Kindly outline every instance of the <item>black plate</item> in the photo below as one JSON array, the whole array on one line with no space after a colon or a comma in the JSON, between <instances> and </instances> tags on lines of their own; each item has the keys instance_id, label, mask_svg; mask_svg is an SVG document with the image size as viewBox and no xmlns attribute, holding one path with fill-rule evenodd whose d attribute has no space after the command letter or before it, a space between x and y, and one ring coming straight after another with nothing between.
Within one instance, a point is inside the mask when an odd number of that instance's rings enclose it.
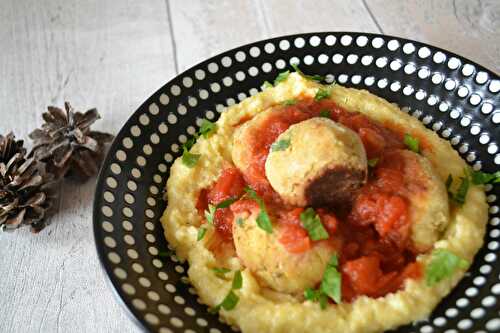
<instances>
[{"instance_id":1,"label":"black plate","mask_svg":"<svg viewBox=\"0 0 500 333\"><path fill-rule=\"evenodd\" d=\"M159 219L166 205L161 196L173 161L180 155L180 145L197 129L202 118L216 119L224 108L258 92L265 79L271 81L292 62L299 62L303 72L326 75L343 85L366 89L400 106L451 143L472 166L488 171L497 170L500 163L499 136L500 110L498 112L500 81L497 75L481 66L447 51L417 42L389 36L344 32L303 34L269 39L228 51L199 64L176 77L161 88L134 113L118 134L103 165L97 185L94 206L94 234L99 257L117 294L135 320L146 330L165 332L225 332L231 330L207 311L207 307L199 303L194 291L186 281L186 265L178 262L174 256L161 256L168 248ZM500 224L498 201L500 187L487 186L488 201L490 205L490 217L486 239L467 275L453 291L435 310L429 320L399 328L397 332L419 332L496 331L500 329L500 262L499 258Z\"/></svg>"}]
</instances>

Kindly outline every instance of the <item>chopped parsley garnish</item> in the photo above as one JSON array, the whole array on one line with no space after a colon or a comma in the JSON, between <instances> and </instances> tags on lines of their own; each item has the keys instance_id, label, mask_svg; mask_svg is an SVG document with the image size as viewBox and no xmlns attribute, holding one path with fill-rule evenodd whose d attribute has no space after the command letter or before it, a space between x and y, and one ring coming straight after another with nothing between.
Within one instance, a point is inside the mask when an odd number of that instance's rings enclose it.
<instances>
[{"instance_id":1,"label":"chopped parsley garnish","mask_svg":"<svg viewBox=\"0 0 500 333\"><path fill-rule=\"evenodd\" d=\"M244 219L240 217L238 217L236 221L236 224L241 227L242 227L244 223Z\"/></svg>"},{"instance_id":2,"label":"chopped parsley garnish","mask_svg":"<svg viewBox=\"0 0 500 333\"><path fill-rule=\"evenodd\" d=\"M237 270L234 275L232 284L232 288L233 290L237 290L242 288L242 283L243 283L241 271L239 270Z\"/></svg>"},{"instance_id":3,"label":"chopped parsley garnish","mask_svg":"<svg viewBox=\"0 0 500 333\"><path fill-rule=\"evenodd\" d=\"M215 123L208 121L210 120L203 119L200 127L199 134L206 138L213 132L216 130L217 126Z\"/></svg>"},{"instance_id":4,"label":"chopped parsley garnish","mask_svg":"<svg viewBox=\"0 0 500 333\"><path fill-rule=\"evenodd\" d=\"M290 73L290 72L288 69L287 71L279 73L277 77L275 78L274 82L274 86L275 86L281 82L285 81L288 77Z\"/></svg>"},{"instance_id":5,"label":"chopped parsley garnish","mask_svg":"<svg viewBox=\"0 0 500 333\"><path fill-rule=\"evenodd\" d=\"M216 276L223 278L225 277L225 274L230 272L231 270L227 268L221 267L222 268L216 267L214 268L212 268L212 270Z\"/></svg>"},{"instance_id":6,"label":"chopped parsley garnish","mask_svg":"<svg viewBox=\"0 0 500 333\"><path fill-rule=\"evenodd\" d=\"M327 304L327 296L334 300L338 304L340 304L342 296L341 292L342 282L341 278L341 274L338 269L338 258L336 254L333 254L325 270L321 284L319 289L315 290L311 288L307 288L304 292L304 296L306 300L315 301L319 301L321 309L325 309Z\"/></svg>"},{"instance_id":7,"label":"chopped parsley garnish","mask_svg":"<svg viewBox=\"0 0 500 333\"><path fill-rule=\"evenodd\" d=\"M294 105L298 102L294 99L289 99L282 102L283 107L284 106L289 106Z\"/></svg>"},{"instance_id":8,"label":"chopped parsley garnish","mask_svg":"<svg viewBox=\"0 0 500 333\"><path fill-rule=\"evenodd\" d=\"M209 204L208 206L208 210L205 210L205 217L208 223L212 224L214 219L215 213L217 209L221 209L229 207L229 206L237 200L237 198L230 198L223 201L216 205Z\"/></svg>"},{"instance_id":9,"label":"chopped parsley garnish","mask_svg":"<svg viewBox=\"0 0 500 333\"><path fill-rule=\"evenodd\" d=\"M194 134L196 135L192 137L185 142L183 146L183 149L185 149L189 151L192 147L196 141L198 134Z\"/></svg>"},{"instance_id":10,"label":"chopped parsley garnish","mask_svg":"<svg viewBox=\"0 0 500 333\"><path fill-rule=\"evenodd\" d=\"M490 183L500 183L500 171L498 171L494 173L489 173L478 171L472 171L471 173L471 177L473 184L478 185Z\"/></svg>"},{"instance_id":11,"label":"chopped parsley garnish","mask_svg":"<svg viewBox=\"0 0 500 333\"><path fill-rule=\"evenodd\" d=\"M246 188L245 186L245 191L251 199L255 200L259 206L260 210L256 220L258 226L262 229L268 233L272 233L272 224L269 216L267 212L265 204L262 198L259 197L255 191L251 188L247 186Z\"/></svg>"},{"instance_id":12,"label":"chopped parsley garnish","mask_svg":"<svg viewBox=\"0 0 500 333\"><path fill-rule=\"evenodd\" d=\"M451 186L453 182L453 178L451 174L448 177L445 183L448 193L450 199L454 202L459 205L463 205L465 202L468 190L470 186L470 178L467 169L465 169L464 172L464 176L460 178L460 183L455 193L452 192L451 187Z\"/></svg>"},{"instance_id":13,"label":"chopped parsley garnish","mask_svg":"<svg viewBox=\"0 0 500 333\"><path fill-rule=\"evenodd\" d=\"M319 88L314 98L315 101L319 101L326 98L330 97L331 93L331 89L329 88Z\"/></svg>"},{"instance_id":14,"label":"chopped parsley garnish","mask_svg":"<svg viewBox=\"0 0 500 333\"><path fill-rule=\"evenodd\" d=\"M325 110L321 110L319 114L321 116L319 117L329 118L329 119L331 118L331 114L329 110L323 109Z\"/></svg>"},{"instance_id":15,"label":"chopped parsley garnish","mask_svg":"<svg viewBox=\"0 0 500 333\"><path fill-rule=\"evenodd\" d=\"M320 290L315 290L311 288L307 288L304 292L304 298L313 302L319 302L321 309L325 309L327 305L327 295L325 294Z\"/></svg>"},{"instance_id":16,"label":"chopped parsley garnish","mask_svg":"<svg viewBox=\"0 0 500 333\"><path fill-rule=\"evenodd\" d=\"M282 151L286 150L290 145L291 141L290 139L282 139L278 141L273 143L271 146L271 152Z\"/></svg>"},{"instance_id":17,"label":"chopped parsley garnish","mask_svg":"<svg viewBox=\"0 0 500 333\"><path fill-rule=\"evenodd\" d=\"M331 258L324 273L320 288L321 290L338 304L341 302L341 275L338 269L338 258L335 253Z\"/></svg>"},{"instance_id":18,"label":"chopped parsley garnish","mask_svg":"<svg viewBox=\"0 0 500 333\"><path fill-rule=\"evenodd\" d=\"M197 241L199 241L203 239L207 231L207 229L203 227L202 227L198 229L197 237Z\"/></svg>"},{"instance_id":19,"label":"chopped parsley garnish","mask_svg":"<svg viewBox=\"0 0 500 333\"><path fill-rule=\"evenodd\" d=\"M262 90L266 90L265 89L273 87L273 85L268 81L264 81L264 82L261 87Z\"/></svg>"},{"instance_id":20,"label":"chopped parsley garnish","mask_svg":"<svg viewBox=\"0 0 500 333\"><path fill-rule=\"evenodd\" d=\"M326 77L319 75L307 75L305 74L299 69L298 64L291 64L291 65L295 71L296 72L303 77L309 80L320 82L326 79L324 78Z\"/></svg>"},{"instance_id":21,"label":"chopped parsley garnish","mask_svg":"<svg viewBox=\"0 0 500 333\"><path fill-rule=\"evenodd\" d=\"M329 237L328 233L321 222L320 217L316 213L313 208L308 208L300 214L300 220L303 226L307 231L311 240L315 241L319 240L328 239Z\"/></svg>"},{"instance_id":22,"label":"chopped parsley garnish","mask_svg":"<svg viewBox=\"0 0 500 333\"><path fill-rule=\"evenodd\" d=\"M218 312L221 308L227 311L229 311L235 308L239 300L239 298L234 292L234 290L237 290L242 288L242 284L243 282L242 278L241 271L237 270L234 275L231 289L222 302L215 307L211 309L210 308L210 312L214 313Z\"/></svg>"},{"instance_id":23,"label":"chopped parsley garnish","mask_svg":"<svg viewBox=\"0 0 500 333\"><path fill-rule=\"evenodd\" d=\"M193 168L197 163L201 156L200 154L196 154L190 153L185 147L183 148L182 163L185 165L190 168Z\"/></svg>"},{"instance_id":24,"label":"chopped parsley garnish","mask_svg":"<svg viewBox=\"0 0 500 333\"><path fill-rule=\"evenodd\" d=\"M466 196L469 188L470 182L467 173L464 177L460 177L461 181L459 186L455 194L454 195L454 199L457 203L461 204L465 203Z\"/></svg>"},{"instance_id":25,"label":"chopped parsley garnish","mask_svg":"<svg viewBox=\"0 0 500 333\"><path fill-rule=\"evenodd\" d=\"M373 167L372 168L376 166L378 164L379 160L379 158L372 158L374 159L369 159L367 162L369 167Z\"/></svg>"},{"instance_id":26,"label":"chopped parsley garnish","mask_svg":"<svg viewBox=\"0 0 500 333\"><path fill-rule=\"evenodd\" d=\"M216 209L222 208L226 208L230 206L230 205L236 201L237 201L237 198L231 198L224 200L218 204L217 203Z\"/></svg>"},{"instance_id":27,"label":"chopped parsley garnish","mask_svg":"<svg viewBox=\"0 0 500 333\"><path fill-rule=\"evenodd\" d=\"M468 267L469 263L465 260L459 257L453 253L447 250L443 249L438 249L433 251L431 260L430 261L426 268L426 284L429 286L433 286L433 285L450 276L458 269L465 269Z\"/></svg>"},{"instance_id":28,"label":"chopped parsley garnish","mask_svg":"<svg viewBox=\"0 0 500 333\"><path fill-rule=\"evenodd\" d=\"M419 142L418 138L416 138L407 133L405 133L404 138L404 142L408 149L416 153L419 153L420 151Z\"/></svg>"},{"instance_id":29,"label":"chopped parsley garnish","mask_svg":"<svg viewBox=\"0 0 500 333\"><path fill-rule=\"evenodd\" d=\"M214 214L215 216L216 207L215 205L209 204L208 206L208 210L205 210L205 217L207 221L209 224L213 224Z\"/></svg>"}]
</instances>

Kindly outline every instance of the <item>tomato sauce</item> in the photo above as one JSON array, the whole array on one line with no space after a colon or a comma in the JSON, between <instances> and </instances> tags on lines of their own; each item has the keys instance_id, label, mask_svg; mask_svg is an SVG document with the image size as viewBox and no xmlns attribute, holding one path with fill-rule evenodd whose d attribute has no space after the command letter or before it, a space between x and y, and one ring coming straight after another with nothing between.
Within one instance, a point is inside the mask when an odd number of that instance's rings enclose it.
<instances>
[{"instance_id":1,"label":"tomato sauce","mask_svg":"<svg viewBox=\"0 0 500 333\"><path fill-rule=\"evenodd\" d=\"M403 140L404 134L374 122L362 114L345 111L330 100L315 101L308 99L294 105L284 106L265 121L253 136L248 146L248 153L251 157L251 163L242 174L235 166L226 166L221 175L213 186L200 192L196 207L202 217L209 204L216 205L230 198L241 198L228 208L217 209L214 218L214 224L217 231L224 240L232 242L232 225L235 213L246 211L250 213L259 209L259 205L253 200L244 195L244 187L248 185L256 191L264 200L273 222L280 225L280 236L278 240L290 253L299 254L309 250L317 243L310 239L307 232L302 226L299 216L305 208L284 206L265 177L265 162L271 145L278 136L294 124L313 117L328 114L330 118L350 128L360 136L369 159L378 158L377 166L370 169L368 181L356 196L353 206L348 212L334 211L327 207L315 209L329 235L342 247L338 250L342 280L342 293L343 301L350 302L360 295L379 297L401 288L406 278L420 278L422 274L420 265L415 262L415 253L411 251L410 240L411 222L408 215L409 203L406 196L417 183L408 180L406 174L412 174L412 163L405 160L399 151L405 147Z\"/></svg>"}]
</instances>

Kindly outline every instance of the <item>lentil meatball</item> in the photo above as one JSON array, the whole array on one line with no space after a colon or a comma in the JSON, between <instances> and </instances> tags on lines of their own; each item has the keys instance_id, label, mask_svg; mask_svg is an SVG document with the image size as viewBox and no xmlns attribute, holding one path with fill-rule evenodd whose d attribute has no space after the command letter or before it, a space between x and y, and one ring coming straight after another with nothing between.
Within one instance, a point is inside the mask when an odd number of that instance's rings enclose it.
<instances>
[{"instance_id":1,"label":"lentil meatball","mask_svg":"<svg viewBox=\"0 0 500 333\"><path fill-rule=\"evenodd\" d=\"M266 176L274 190L279 193L285 203L296 206L349 206L352 201L357 190L365 183L367 175L367 161L365 149L359 136L352 130L327 118L312 118L298 123L291 126L276 139L275 145L285 142L281 149L275 149L271 148L265 164Z\"/></svg>"},{"instance_id":2,"label":"lentil meatball","mask_svg":"<svg viewBox=\"0 0 500 333\"><path fill-rule=\"evenodd\" d=\"M406 162L405 173L405 179L408 190L406 195L409 202L409 216L411 223L411 238L415 251L420 253L431 249L435 242L438 241L449 220L449 210L448 195L444 183L439 176L428 159L423 156L408 150L398 150L396 154L401 154Z\"/></svg>"},{"instance_id":3,"label":"lentil meatball","mask_svg":"<svg viewBox=\"0 0 500 333\"><path fill-rule=\"evenodd\" d=\"M258 210L249 214L245 213L236 214L233 224L233 236L236 252L243 265L252 271L262 285L280 292L295 294L302 294L306 288L315 286L321 281L328 262L331 257L340 246L336 240L317 242L308 250L302 253L290 253L279 241L283 231L279 223L273 222L273 233L268 233L257 226L256 219ZM243 218L243 223L236 223L238 218Z\"/></svg>"}]
</instances>

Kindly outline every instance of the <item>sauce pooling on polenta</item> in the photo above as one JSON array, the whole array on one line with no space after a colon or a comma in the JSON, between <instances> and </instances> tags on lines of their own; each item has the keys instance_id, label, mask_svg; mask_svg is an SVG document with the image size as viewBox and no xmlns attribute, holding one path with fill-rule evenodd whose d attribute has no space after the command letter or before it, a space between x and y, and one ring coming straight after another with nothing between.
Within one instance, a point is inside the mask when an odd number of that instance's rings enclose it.
<instances>
[{"instance_id":1,"label":"sauce pooling on polenta","mask_svg":"<svg viewBox=\"0 0 500 333\"><path fill-rule=\"evenodd\" d=\"M400 289L407 278L419 279L422 275L422 269L415 259L420 250L414 246L410 236L412 220L409 211L409 205L412 197L427 185L418 178L420 165L408 150L403 133L375 122L361 114L345 111L330 100L304 99L278 107L253 133L247 145L248 165L242 170L228 163L214 185L201 191L197 203L198 212L205 220L205 212L209 210L209 204L213 207L223 204L213 212L213 224L220 239L227 244L233 244L233 224L249 223L241 216L249 216L260 209L259 203L244 190L250 187L263 201L275 229L279 229L278 242L292 255L299 256L310 251L320 244L331 248L338 255L342 301L350 302L361 295L380 297ZM277 138L293 125L315 117L327 118L352 130L359 136L366 152L369 168L363 184L358 190L347 193L349 197L343 205L304 207L298 207L285 203L267 180L265 167L266 159L273 150L290 149L288 141L276 142ZM320 237L311 236L301 218L309 208L315 213L327 234Z\"/></svg>"}]
</instances>

